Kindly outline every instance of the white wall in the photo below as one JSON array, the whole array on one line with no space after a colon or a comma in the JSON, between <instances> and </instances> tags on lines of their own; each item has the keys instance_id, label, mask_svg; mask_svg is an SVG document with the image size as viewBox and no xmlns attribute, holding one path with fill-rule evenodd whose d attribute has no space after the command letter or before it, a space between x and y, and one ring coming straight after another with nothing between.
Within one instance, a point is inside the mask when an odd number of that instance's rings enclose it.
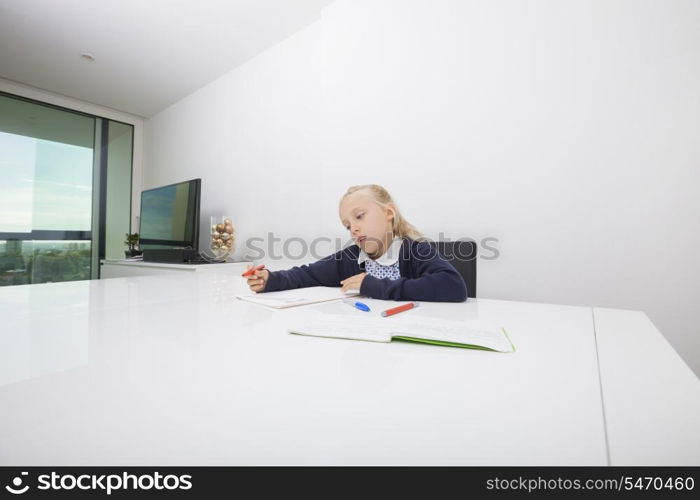
<instances>
[{"instance_id":1,"label":"white wall","mask_svg":"<svg viewBox=\"0 0 700 500\"><path fill-rule=\"evenodd\" d=\"M700 262L695 253L700 241L700 141L700 1L578 0L474 1L338 0L325 9L321 20L153 117L146 123L144 188L202 176L203 180L203 216L224 212L233 216L240 241L272 231L279 238L347 237L337 217L337 201L348 185L374 182L387 186L408 218L433 239L442 231L447 237L498 238L499 258L479 261L479 297L637 309L645 311L692 367L700 374ZM245 255L240 242L236 257Z\"/></svg>"}]
</instances>

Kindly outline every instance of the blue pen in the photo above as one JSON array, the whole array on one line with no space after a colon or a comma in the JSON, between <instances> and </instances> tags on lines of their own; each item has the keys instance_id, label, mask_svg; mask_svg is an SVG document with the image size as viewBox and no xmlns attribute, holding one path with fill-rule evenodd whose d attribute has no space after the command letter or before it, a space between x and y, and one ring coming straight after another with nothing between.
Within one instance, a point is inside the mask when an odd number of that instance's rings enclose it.
<instances>
[{"instance_id":1,"label":"blue pen","mask_svg":"<svg viewBox=\"0 0 700 500\"><path fill-rule=\"evenodd\" d=\"M369 306L361 302L355 301L351 299L344 299L343 302L347 304L351 305L362 311L369 312L370 310Z\"/></svg>"}]
</instances>

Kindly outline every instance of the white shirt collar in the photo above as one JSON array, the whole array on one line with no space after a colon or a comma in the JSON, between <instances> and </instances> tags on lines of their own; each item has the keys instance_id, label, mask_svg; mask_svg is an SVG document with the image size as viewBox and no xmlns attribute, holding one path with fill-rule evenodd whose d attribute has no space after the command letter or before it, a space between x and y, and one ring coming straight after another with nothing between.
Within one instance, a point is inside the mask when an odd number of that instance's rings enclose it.
<instances>
[{"instance_id":1,"label":"white shirt collar","mask_svg":"<svg viewBox=\"0 0 700 500\"><path fill-rule=\"evenodd\" d=\"M358 265L369 259L381 265L386 266L395 264L399 259L401 247L404 239L400 237L395 237L384 254L377 259L372 259L360 248L358 259Z\"/></svg>"}]
</instances>

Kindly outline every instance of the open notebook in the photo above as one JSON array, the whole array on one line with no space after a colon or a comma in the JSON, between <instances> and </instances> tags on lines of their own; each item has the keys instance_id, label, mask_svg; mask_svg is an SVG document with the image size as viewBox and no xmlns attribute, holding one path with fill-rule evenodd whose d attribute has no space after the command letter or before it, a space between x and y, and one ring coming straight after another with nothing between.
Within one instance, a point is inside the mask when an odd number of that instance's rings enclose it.
<instances>
[{"instance_id":1,"label":"open notebook","mask_svg":"<svg viewBox=\"0 0 700 500\"><path fill-rule=\"evenodd\" d=\"M288 333L304 335L390 343L392 339L466 348L488 350L502 352L515 352L514 347L504 328L477 321L455 321L424 317L415 317L405 320L392 318L370 317L364 318L330 314L325 317L299 323L289 328Z\"/></svg>"},{"instance_id":2,"label":"open notebook","mask_svg":"<svg viewBox=\"0 0 700 500\"><path fill-rule=\"evenodd\" d=\"M328 287L319 286L272 292L240 294L236 295L236 298L278 309L341 299L359 295L359 290L353 290L346 292L342 292L340 287Z\"/></svg>"}]
</instances>

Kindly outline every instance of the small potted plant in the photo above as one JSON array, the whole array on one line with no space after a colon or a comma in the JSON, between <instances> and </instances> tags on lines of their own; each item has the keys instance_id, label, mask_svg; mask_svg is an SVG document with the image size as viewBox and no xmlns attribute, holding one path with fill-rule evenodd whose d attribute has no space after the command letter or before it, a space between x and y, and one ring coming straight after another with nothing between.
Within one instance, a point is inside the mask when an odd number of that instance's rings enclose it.
<instances>
[{"instance_id":1,"label":"small potted plant","mask_svg":"<svg viewBox=\"0 0 700 500\"><path fill-rule=\"evenodd\" d=\"M137 233L130 234L126 232L126 239L124 243L128 246L129 250L125 250L125 254L126 258L134 257L142 254L143 253L135 248L138 244L139 240L139 234Z\"/></svg>"}]
</instances>

